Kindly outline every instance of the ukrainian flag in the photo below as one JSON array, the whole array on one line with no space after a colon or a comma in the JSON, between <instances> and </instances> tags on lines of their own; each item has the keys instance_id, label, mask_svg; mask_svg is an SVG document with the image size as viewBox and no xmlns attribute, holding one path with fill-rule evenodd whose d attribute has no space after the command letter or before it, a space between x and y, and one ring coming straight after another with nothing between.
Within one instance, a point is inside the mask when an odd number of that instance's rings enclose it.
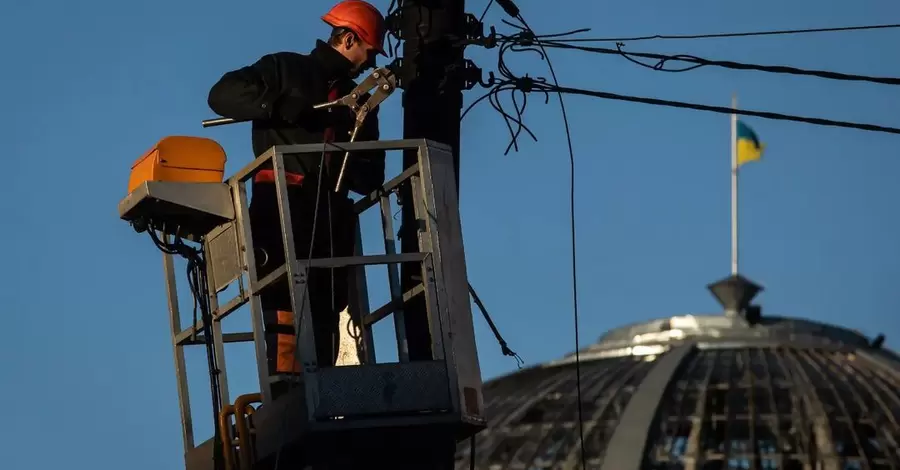
<instances>
[{"instance_id":1,"label":"ukrainian flag","mask_svg":"<svg viewBox=\"0 0 900 470\"><path fill-rule=\"evenodd\" d=\"M740 120L737 120L736 127L736 141L737 167L748 162L760 160L765 146L759 140L755 132L750 127Z\"/></svg>"}]
</instances>

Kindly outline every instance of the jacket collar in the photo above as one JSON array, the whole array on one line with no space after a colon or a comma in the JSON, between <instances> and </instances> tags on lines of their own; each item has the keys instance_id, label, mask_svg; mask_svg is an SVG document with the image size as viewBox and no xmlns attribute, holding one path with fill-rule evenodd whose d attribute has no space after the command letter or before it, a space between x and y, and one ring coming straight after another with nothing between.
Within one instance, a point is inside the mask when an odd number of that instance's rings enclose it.
<instances>
[{"instance_id":1,"label":"jacket collar","mask_svg":"<svg viewBox=\"0 0 900 470\"><path fill-rule=\"evenodd\" d=\"M328 44L321 40L317 40L315 47L309 55L320 64L327 80L336 80L349 77L352 67L352 63L345 57Z\"/></svg>"}]
</instances>

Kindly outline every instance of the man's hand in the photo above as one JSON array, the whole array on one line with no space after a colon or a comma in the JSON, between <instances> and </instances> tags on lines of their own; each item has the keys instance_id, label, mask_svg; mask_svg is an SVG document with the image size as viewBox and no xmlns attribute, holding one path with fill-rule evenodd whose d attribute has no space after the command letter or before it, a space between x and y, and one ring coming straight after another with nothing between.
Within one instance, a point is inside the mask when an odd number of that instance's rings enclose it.
<instances>
[{"instance_id":1,"label":"man's hand","mask_svg":"<svg viewBox=\"0 0 900 470\"><path fill-rule=\"evenodd\" d=\"M277 105L277 113L281 120L293 125L300 125L309 123L319 112L313 108L314 103L309 102L307 98L294 95L287 95L281 99Z\"/></svg>"},{"instance_id":2,"label":"man's hand","mask_svg":"<svg viewBox=\"0 0 900 470\"><path fill-rule=\"evenodd\" d=\"M322 113L326 115L322 117L325 127L334 127L339 125L344 126L349 126L351 129L355 126L356 116L352 109L346 106L338 106L333 108L322 110ZM338 142L345 139L337 138Z\"/></svg>"},{"instance_id":3,"label":"man's hand","mask_svg":"<svg viewBox=\"0 0 900 470\"><path fill-rule=\"evenodd\" d=\"M333 108L317 109L313 107L316 103L312 103L304 98L289 95L280 100L277 110L279 117L284 121L293 125L321 129L332 127L339 124L348 125L352 128L356 119L356 115L348 106L337 106Z\"/></svg>"}]
</instances>

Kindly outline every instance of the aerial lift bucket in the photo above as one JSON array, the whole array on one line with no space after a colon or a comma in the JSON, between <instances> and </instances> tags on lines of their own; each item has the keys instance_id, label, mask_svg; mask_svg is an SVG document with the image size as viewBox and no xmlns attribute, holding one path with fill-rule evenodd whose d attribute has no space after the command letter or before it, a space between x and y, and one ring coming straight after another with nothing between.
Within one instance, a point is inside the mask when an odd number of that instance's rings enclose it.
<instances>
[{"instance_id":1,"label":"aerial lift bucket","mask_svg":"<svg viewBox=\"0 0 900 470\"><path fill-rule=\"evenodd\" d=\"M212 441L196 446L193 434L183 347L203 343L216 362L216 400L223 405L230 403L224 351L225 343L253 342L255 349L261 404L253 413L250 427L246 395L216 418L225 447L232 448L236 436L238 452L227 457L228 463L243 470L264 468L283 453L299 452L302 458L333 459L335 444L347 455L356 445L365 452L375 452L387 445L393 453L401 441L413 453L420 446L468 438L486 425L462 241L451 148L425 140L411 140L275 146L223 182L225 152L212 140L196 137L165 137L133 165L127 196L119 203L119 215L137 230L198 242L208 284L203 294L210 321L182 328L172 254L163 254L187 470L212 470ZM385 255L362 255L361 231L357 233L357 255L344 258L304 259L294 246L284 158L302 154L321 155L323 151L349 153L370 150L400 150L418 154L418 162L353 204L357 214L378 205L381 213ZM318 365L308 302L298 303L308 268L350 267L353 314L362 331L359 364L331 367ZM291 289L298 352L303 364L302 375L288 393L275 399L270 388L280 378L269 375L259 294L269 288ZM256 275L255 251L249 221L246 183L262 168L274 169L280 217L272 223L281 230L288 262L261 280ZM396 253L390 195L409 184L416 216L419 252ZM407 333L404 327L404 304L416 296L423 296L431 359L411 361L407 349ZM375 359L373 325L391 315L394 320L399 362L379 363ZM388 268L391 301L370 311L364 266L382 264ZM245 333L222 333L221 320L248 303L253 331ZM418 284L402 291L399 281L399 264L415 265L422 269ZM220 304L217 294L237 283L237 295ZM227 425L234 413L237 435Z\"/></svg>"}]
</instances>

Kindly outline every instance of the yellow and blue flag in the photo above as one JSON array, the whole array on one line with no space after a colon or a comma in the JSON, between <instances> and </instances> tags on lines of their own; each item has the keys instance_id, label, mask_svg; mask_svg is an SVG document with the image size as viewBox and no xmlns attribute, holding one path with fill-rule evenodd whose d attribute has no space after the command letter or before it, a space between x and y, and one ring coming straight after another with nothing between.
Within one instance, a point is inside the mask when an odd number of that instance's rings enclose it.
<instances>
[{"instance_id":1,"label":"yellow and blue flag","mask_svg":"<svg viewBox=\"0 0 900 470\"><path fill-rule=\"evenodd\" d=\"M737 120L736 127L736 153L737 167L748 162L760 160L765 146L759 140L755 132L750 127L740 120Z\"/></svg>"}]
</instances>

